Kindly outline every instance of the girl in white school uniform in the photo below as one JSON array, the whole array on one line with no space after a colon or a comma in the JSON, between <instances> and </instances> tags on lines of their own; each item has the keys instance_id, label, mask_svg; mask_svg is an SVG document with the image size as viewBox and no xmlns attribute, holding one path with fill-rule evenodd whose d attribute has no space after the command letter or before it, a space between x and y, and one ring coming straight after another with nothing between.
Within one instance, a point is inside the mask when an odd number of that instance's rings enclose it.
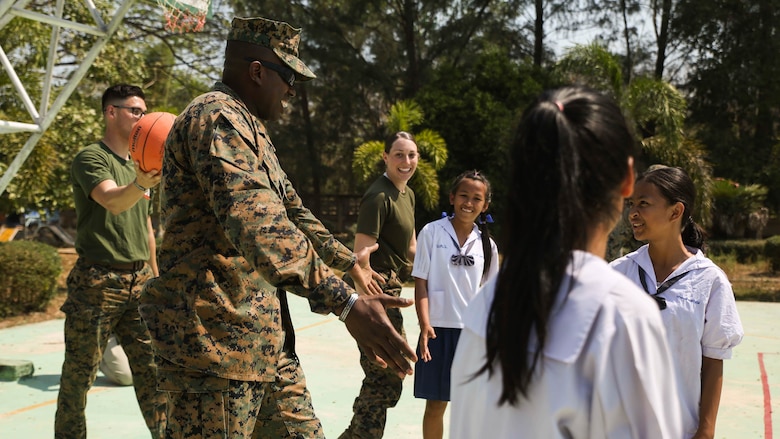
<instances>
[{"instance_id":1,"label":"girl in white school uniform","mask_svg":"<svg viewBox=\"0 0 780 439\"><path fill-rule=\"evenodd\" d=\"M657 301L666 330L672 354L678 385L676 397L681 403L684 431L683 438L713 438L723 379L723 360L731 357L733 347L741 343L743 332L731 286L724 272L702 253L703 233L691 217L695 199L695 186L687 174L679 168L654 166L637 179L633 195L628 199L629 219L636 240L649 242L636 251L612 262L613 267L630 278Z\"/></svg>"},{"instance_id":2,"label":"girl in white school uniform","mask_svg":"<svg viewBox=\"0 0 780 439\"><path fill-rule=\"evenodd\" d=\"M450 396L450 367L462 326L462 313L485 279L498 272L498 255L497 248L488 231L489 217L486 213L491 199L490 183L484 175L475 170L465 172L456 177L450 191L449 200L453 208L453 214L427 224L419 233L417 249L412 274L415 279L415 301L420 329L414 387L415 397L427 400L423 420L423 439L443 438L443 418Z\"/></svg>"},{"instance_id":3,"label":"girl in white school uniform","mask_svg":"<svg viewBox=\"0 0 780 439\"><path fill-rule=\"evenodd\" d=\"M513 166L503 223L509 225L501 249L504 257L497 276L490 279L468 306L452 367L450 434L451 439L498 438L618 438L679 439L682 433L679 402L673 396L677 389L660 314L653 300L624 276L611 269L604 260L609 233L619 219L624 200L634 189L633 159L637 147L619 107L612 99L583 87L568 87L545 93L526 110L511 145Z\"/></svg>"}]
</instances>

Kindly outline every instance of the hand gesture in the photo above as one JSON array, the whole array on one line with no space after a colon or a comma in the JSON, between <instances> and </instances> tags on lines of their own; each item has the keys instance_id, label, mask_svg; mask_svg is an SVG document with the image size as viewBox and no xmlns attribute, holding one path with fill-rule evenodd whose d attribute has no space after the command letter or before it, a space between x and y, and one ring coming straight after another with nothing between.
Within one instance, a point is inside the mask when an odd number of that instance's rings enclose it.
<instances>
[{"instance_id":1,"label":"hand gesture","mask_svg":"<svg viewBox=\"0 0 780 439\"><path fill-rule=\"evenodd\" d=\"M385 309L389 307L407 307L413 304L413 300L383 294L359 296L345 321L346 327L368 358L376 362L382 367L391 367L402 378L413 373L410 362L416 362L417 358L414 351L394 328L387 316Z\"/></svg>"},{"instance_id":2,"label":"hand gesture","mask_svg":"<svg viewBox=\"0 0 780 439\"><path fill-rule=\"evenodd\" d=\"M430 361L432 357L428 348L428 339L436 339L436 334L434 328L429 325L421 328L419 345L421 358L424 362Z\"/></svg>"},{"instance_id":3,"label":"hand gesture","mask_svg":"<svg viewBox=\"0 0 780 439\"><path fill-rule=\"evenodd\" d=\"M148 172L141 171L138 161L134 161L134 165L136 174L136 180L139 185L145 188L152 188L156 186L160 183L162 175L161 171L157 170L152 170Z\"/></svg>"},{"instance_id":4,"label":"hand gesture","mask_svg":"<svg viewBox=\"0 0 780 439\"><path fill-rule=\"evenodd\" d=\"M348 272L351 278L354 280L357 291L361 294L372 295L381 294L382 290L377 281L383 278L371 268L369 262L371 254L379 248L379 243L373 245L366 247L355 253L357 261L353 267Z\"/></svg>"}]
</instances>

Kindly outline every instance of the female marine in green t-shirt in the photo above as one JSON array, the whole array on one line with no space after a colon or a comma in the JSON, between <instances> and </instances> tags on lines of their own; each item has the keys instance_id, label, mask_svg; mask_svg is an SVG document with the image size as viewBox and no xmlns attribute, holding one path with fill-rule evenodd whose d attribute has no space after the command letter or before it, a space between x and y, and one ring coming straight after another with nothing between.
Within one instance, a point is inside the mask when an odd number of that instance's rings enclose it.
<instances>
[{"instance_id":1,"label":"female marine in green t-shirt","mask_svg":"<svg viewBox=\"0 0 780 439\"><path fill-rule=\"evenodd\" d=\"M415 203L414 192L406 185L414 174L418 163L418 148L413 136L406 132L398 132L387 139L382 157L387 171L372 183L364 195L360 205L354 248L355 252L379 242L379 247L371 256L370 263L372 268L385 279L381 286L384 293L396 296L400 296L403 281L409 275L415 252L416 244L414 215ZM360 362L365 375L360 392L353 406L354 415L349 426L339 438L366 437L379 438L383 436L388 408L395 406L401 395L403 379L390 369L383 369L371 360L361 351ZM396 308L387 308L387 314L396 330L405 337L401 311Z\"/></svg>"}]
</instances>

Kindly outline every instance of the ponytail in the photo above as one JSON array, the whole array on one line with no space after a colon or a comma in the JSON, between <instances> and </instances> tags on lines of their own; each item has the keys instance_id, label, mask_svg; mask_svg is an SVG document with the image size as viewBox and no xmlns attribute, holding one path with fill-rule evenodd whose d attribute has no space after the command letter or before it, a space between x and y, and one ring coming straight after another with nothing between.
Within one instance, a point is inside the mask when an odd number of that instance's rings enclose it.
<instances>
[{"instance_id":1,"label":"ponytail","mask_svg":"<svg viewBox=\"0 0 780 439\"><path fill-rule=\"evenodd\" d=\"M705 234L702 228L689 216L688 219L683 227L681 234L683 243L687 246L699 249L703 249L705 238Z\"/></svg>"},{"instance_id":2,"label":"ponytail","mask_svg":"<svg viewBox=\"0 0 780 439\"><path fill-rule=\"evenodd\" d=\"M477 222L481 234L481 238L484 257L484 263L482 277L480 284L484 283L487 274L490 268L492 261L492 250L490 233L488 227L488 223L493 221L491 217L483 212L481 213Z\"/></svg>"}]
</instances>

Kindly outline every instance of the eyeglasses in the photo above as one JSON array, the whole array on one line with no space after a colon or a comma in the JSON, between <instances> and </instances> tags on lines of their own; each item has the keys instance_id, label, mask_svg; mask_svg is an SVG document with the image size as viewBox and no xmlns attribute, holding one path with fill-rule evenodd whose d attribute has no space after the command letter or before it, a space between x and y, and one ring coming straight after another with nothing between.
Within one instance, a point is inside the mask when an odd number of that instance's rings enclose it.
<instances>
[{"instance_id":1,"label":"eyeglasses","mask_svg":"<svg viewBox=\"0 0 780 439\"><path fill-rule=\"evenodd\" d=\"M247 57L245 60L251 62L257 61L263 66L276 72L277 72L284 82L286 82L291 88L295 86L294 85L296 77L295 75L295 71L285 66L264 60L260 60Z\"/></svg>"},{"instance_id":2,"label":"eyeglasses","mask_svg":"<svg viewBox=\"0 0 780 439\"><path fill-rule=\"evenodd\" d=\"M129 110L134 117L143 117L146 113L146 111L141 108L137 107L132 107L126 106L109 104L112 106L118 108L126 109Z\"/></svg>"}]
</instances>

